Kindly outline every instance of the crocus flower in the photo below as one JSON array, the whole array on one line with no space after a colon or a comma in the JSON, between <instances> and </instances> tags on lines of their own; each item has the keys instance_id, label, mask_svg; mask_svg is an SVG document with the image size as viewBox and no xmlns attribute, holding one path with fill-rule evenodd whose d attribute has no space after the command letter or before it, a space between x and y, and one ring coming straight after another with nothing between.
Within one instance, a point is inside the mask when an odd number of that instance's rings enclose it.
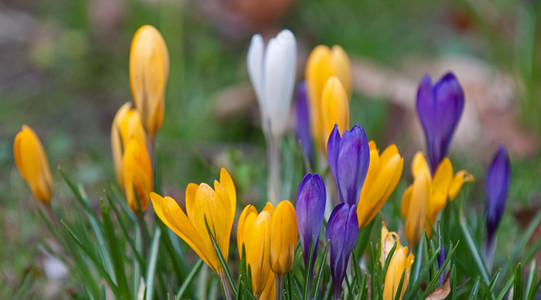
<instances>
[{"instance_id":1,"label":"crocus flower","mask_svg":"<svg viewBox=\"0 0 541 300\"><path fill-rule=\"evenodd\" d=\"M131 46L129 63L130 83L135 105L140 115L144 127L149 137L153 139L162 126L164 111L164 97L169 70L169 57L167 47L162 36L156 28L150 25L145 25L138 29L133 38Z\"/></svg>"},{"instance_id":2,"label":"crocus flower","mask_svg":"<svg viewBox=\"0 0 541 300\"><path fill-rule=\"evenodd\" d=\"M258 34L253 36L247 56L247 65L250 77L252 83L257 97L262 119L262 124L264 131L275 139L279 139L284 133L290 109L294 86L296 65L296 39L292 32L288 30L282 30L278 35L270 40L265 48L262 36Z\"/></svg>"},{"instance_id":3,"label":"crocus flower","mask_svg":"<svg viewBox=\"0 0 541 300\"><path fill-rule=\"evenodd\" d=\"M486 179L485 187L487 195L486 210L487 242L487 247L489 250L492 246L494 236L503 214L505 208L511 176L511 170L509 158L505 146L500 146L493 159L489 168Z\"/></svg>"},{"instance_id":4,"label":"crocus flower","mask_svg":"<svg viewBox=\"0 0 541 300\"><path fill-rule=\"evenodd\" d=\"M373 218L375 217L396 187L402 174L403 164L403 160L394 144L387 147L380 156L375 142L371 141L369 144L370 154L370 162L367 175L360 196L357 209L359 228L362 228L370 223Z\"/></svg>"},{"instance_id":5,"label":"crocus flower","mask_svg":"<svg viewBox=\"0 0 541 300\"><path fill-rule=\"evenodd\" d=\"M366 135L362 127L357 124L350 130L346 130L341 137L337 126L335 125L328 142L327 149L327 155L329 166L337 187L340 202L348 203L351 206L356 204L360 196L362 187L368 171L370 160L370 156L369 147Z\"/></svg>"},{"instance_id":6,"label":"crocus flower","mask_svg":"<svg viewBox=\"0 0 541 300\"><path fill-rule=\"evenodd\" d=\"M322 108L322 96L324 88L328 80L332 76L336 76L340 81L348 97L351 95L351 70L349 58L345 52L341 47L336 45L330 49L326 46L319 44L311 53L307 61L306 66L305 75L309 102L312 134L316 145L323 153L325 146L323 140L323 124L321 106Z\"/></svg>"},{"instance_id":7,"label":"crocus flower","mask_svg":"<svg viewBox=\"0 0 541 300\"><path fill-rule=\"evenodd\" d=\"M23 125L21 130L15 137L13 148L14 159L17 167L24 180L28 183L34 198L39 202L45 205L50 205L50 201L53 193L53 182L50 169L45 152L39 139L35 133L30 127Z\"/></svg>"},{"instance_id":8,"label":"crocus flower","mask_svg":"<svg viewBox=\"0 0 541 300\"><path fill-rule=\"evenodd\" d=\"M330 240L330 264L333 283L333 299L340 299L341 289L350 255L352 252L356 242L358 234L358 227L356 209L356 204L350 205L344 202L337 205L333 210L327 224L326 231L326 240Z\"/></svg>"},{"instance_id":9,"label":"crocus flower","mask_svg":"<svg viewBox=\"0 0 541 300\"><path fill-rule=\"evenodd\" d=\"M314 154L312 139L310 129L310 119L308 103L306 92L306 86L305 82L301 82L297 87L295 109L296 138L300 141L301 150L308 158L310 164L313 164Z\"/></svg>"},{"instance_id":10,"label":"crocus flower","mask_svg":"<svg viewBox=\"0 0 541 300\"><path fill-rule=\"evenodd\" d=\"M392 248L393 248L396 242L397 245L396 249L400 249L400 243L399 236L395 233L397 232L389 232L385 224L385 222L382 222L381 237L381 249L380 262L383 268L385 264L385 262Z\"/></svg>"},{"instance_id":11,"label":"crocus flower","mask_svg":"<svg viewBox=\"0 0 541 300\"><path fill-rule=\"evenodd\" d=\"M279 203L272 217L270 229L270 261L272 271L278 276L283 276L292 268L294 259L294 254L298 236L296 216L295 209L291 203L287 200Z\"/></svg>"},{"instance_id":12,"label":"crocus flower","mask_svg":"<svg viewBox=\"0 0 541 300\"><path fill-rule=\"evenodd\" d=\"M128 141L122 158L123 180L123 189L125 193L128 205L133 212L140 213L148 209L149 195L152 191L153 185L153 178L151 162L145 144L139 139L134 137Z\"/></svg>"},{"instance_id":13,"label":"crocus flower","mask_svg":"<svg viewBox=\"0 0 541 300\"><path fill-rule=\"evenodd\" d=\"M123 190L124 186L123 179L122 161L123 149L125 149L129 140L134 137L140 139L146 145L146 135L141 120L137 111L132 106L131 102L127 102L118 110L115 116L111 130L111 142L114 166L118 184Z\"/></svg>"},{"instance_id":14,"label":"crocus flower","mask_svg":"<svg viewBox=\"0 0 541 300\"><path fill-rule=\"evenodd\" d=\"M206 221L226 262L228 259L230 236L236 209L236 193L234 184L228 172L222 168L220 174L220 181L214 181L214 189L204 182L199 185L191 183L186 187L186 213L182 210L174 199L170 197L163 197L155 193L150 194L153 206L158 216L162 221L168 227L188 244L211 269L216 272L223 282L225 275L210 237L207 230Z\"/></svg>"},{"instance_id":15,"label":"crocus flower","mask_svg":"<svg viewBox=\"0 0 541 300\"><path fill-rule=\"evenodd\" d=\"M464 93L462 87L453 73L447 73L433 86L430 76L425 75L418 87L416 107L418 115L425 134L428 155L430 160L430 165L432 172L435 172L440 163L447 155L451 140L460 118L464 107Z\"/></svg>"},{"instance_id":16,"label":"crocus flower","mask_svg":"<svg viewBox=\"0 0 541 300\"><path fill-rule=\"evenodd\" d=\"M322 140L325 147L329 137L335 125L337 125L339 132L342 133L349 128L350 115L349 108L349 99L338 77L332 75L328 80L323 91L322 98L322 104L321 111L322 109L323 132Z\"/></svg>"},{"instance_id":17,"label":"crocus flower","mask_svg":"<svg viewBox=\"0 0 541 300\"><path fill-rule=\"evenodd\" d=\"M422 234L423 229L427 230L427 235L430 236L440 211L447 205L448 198L451 202L460 190L464 182L470 182L474 180L473 176L464 170L460 171L453 175L453 168L448 158L444 158L432 177L427 163L422 152L418 152L413 159L411 167L414 179L414 183L406 189L402 199L401 210L402 215L406 220L406 226L405 230L406 236L410 245L414 245L418 243Z\"/></svg>"},{"instance_id":18,"label":"crocus flower","mask_svg":"<svg viewBox=\"0 0 541 300\"><path fill-rule=\"evenodd\" d=\"M273 206L269 201L259 215L255 208L251 205L246 206L240 215L237 230L237 244L241 257L244 244L247 268L251 269L252 287L254 295L259 299L275 299L276 292L275 287L275 275L272 270L270 262L271 236L271 224L275 211Z\"/></svg>"},{"instance_id":19,"label":"crocus flower","mask_svg":"<svg viewBox=\"0 0 541 300\"><path fill-rule=\"evenodd\" d=\"M397 293L401 293L399 299L402 299L403 295L407 288L409 281L410 273L414 258L413 254L411 252L408 256L408 247L403 247L398 243L390 262L386 273L384 282L383 299L395 299ZM402 288L399 292L398 289L403 275L404 276Z\"/></svg>"},{"instance_id":20,"label":"crocus flower","mask_svg":"<svg viewBox=\"0 0 541 300\"><path fill-rule=\"evenodd\" d=\"M299 186L297 194L296 209L297 222L301 245L305 266L307 268L310 255L310 246L313 240L314 246L312 256L312 269L306 271L312 274L313 264L317 256L319 241L319 237L324 215L326 200L326 189L323 181L320 175L316 173L313 175L309 173L304 176Z\"/></svg>"}]
</instances>

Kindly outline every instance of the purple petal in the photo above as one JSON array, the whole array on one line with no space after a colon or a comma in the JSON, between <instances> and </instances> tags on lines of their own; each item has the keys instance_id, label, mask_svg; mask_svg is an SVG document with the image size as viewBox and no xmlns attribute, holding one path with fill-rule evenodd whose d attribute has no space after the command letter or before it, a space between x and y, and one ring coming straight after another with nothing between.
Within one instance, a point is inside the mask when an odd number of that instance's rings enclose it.
<instances>
[{"instance_id":1,"label":"purple petal","mask_svg":"<svg viewBox=\"0 0 541 300\"><path fill-rule=\"evenodd\" d=\"M327 156L330 169L333 176L335 180L338 190L340 190L339 186L339 182L337 181L338 169L338 157L340 146L341 139L340 134L336 123L329 137L327 147Z\"/></svg>"},{"instance_id":2,"label":"purple petal","mask_svg":"<svg viewBox=\"0 0 541 300\"><path fill-rule=\"evenodd\" d=\"M446 254L444 245L442 243L440 251L438 254L438 268L441 268L446 258ZM440 275L440 283L442 287L444 283L444 278L445 272L442 272Z\"/></svg>"},{"instance_id":3,"label":"purple petal","mask_svg":"<svg viewBox=\"0 0 541 300\"><path fill-rule=\"evenodd\" d=\"M331 215L327 224L326 235L326 239L330 241L330 253L331 257L330 261L331 273L335 292L339 291L345 274L349 257L352 252L357 239L358 231L358 223L355 204L351 206L346 203L341 203L336 206Z\"/></svg>"},{"instance_id":4,"label":"purple petal","mask_svg":"<svg viewBox=\"0 0 541 300\"><path fill-rule=\"evenodd\" d=\"M433 87L430 78L427 74L419 85L416 104L418 115L424 131L427 145L427 150L430 161L432 172L435 172L440 162L447 154L451 141L464 107L464 96L463 89L453 73L447 73Z\"/></svg>"},{"instance_id":5,"label":"purple petal","mask_svg":"<svg viewBox=\"0 0 541 300\"><path fill-rule=\"evenodd\" d=\"M301 149L307 156L309 159L311 164L313 164L313 146L311 137L309 111L309 106L307 98L306 85L304 81L298 84L296 95L296 99L297 99L295 108L296 116L296 138L300 141Z\"/></svg>"},{"instance_id":6,"label":"purple petal","mask_svg":"<svg viewBox=\"0 0 541 300\"><path fill-rule=\"evenodd\" d=\"M370 157L368 141L364 130L358 124L353 127L351 131L345 131L340 142L340 147L337 161L338 173L335 179L339 184L338 189L341 196L341 201L347 202L350 206L356 204L359 198L364 181L368 170Z\"/></svg>"},{"instance_id":7,"label":"purple petal","mask_svg":"<svg viewBox=\"0 0 541 300\"><path fill-rule=\"evenodd\" d=\"M504 146L500 146L499 150L495 155L488 171L485 186L487 195L486 216L486 222L489 240L492 239L501 219L505 208L511 176L511 170L510 163L506 148Z\"/></svg>"},{"instance_id":8,"label":"purple petal","mask_svg":"<svg viewBox=\"0 0 541 300\"><path fill-rule=\"evenodd\" d=\"M314 239L314 250L313 259L315 260L317 254L319 234L321 229L324 214L326 199L326 190L322 179L318 173L313 175L309 173L307 173L301 182L297 195L296 210L297 222L302 250L306 267L308 264L310 245L313 237Z\"/></svg>"}]
</instances>

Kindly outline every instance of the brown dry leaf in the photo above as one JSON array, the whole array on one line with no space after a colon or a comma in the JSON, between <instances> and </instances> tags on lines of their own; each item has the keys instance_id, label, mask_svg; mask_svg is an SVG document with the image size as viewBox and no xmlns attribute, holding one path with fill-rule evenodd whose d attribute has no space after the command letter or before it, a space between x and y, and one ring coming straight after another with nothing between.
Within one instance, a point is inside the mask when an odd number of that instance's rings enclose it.
<instances>
[{"instance_id":1,"label":"brown dry leaf","mask_svg":"<svg viewBox=\"0 0 541 300\"><path fill-rule=\"evenodd\" d=\"M444 299L449 295L450 291L450 282L449 277L444 283L444 285L440 287L435 290L430 294L428 296L425 300L440 300Z\"/></svg>"}]
</instances>

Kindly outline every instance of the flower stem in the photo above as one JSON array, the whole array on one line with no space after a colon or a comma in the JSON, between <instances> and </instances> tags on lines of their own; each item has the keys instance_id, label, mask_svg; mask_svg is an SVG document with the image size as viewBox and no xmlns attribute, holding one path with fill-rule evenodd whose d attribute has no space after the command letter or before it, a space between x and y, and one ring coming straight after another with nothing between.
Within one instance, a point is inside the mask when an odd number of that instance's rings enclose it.
<instances>
[{"instance_id":1,"label":"flower stem","mask_svg":"<svg viewBox=\"0 0 541 300\"><path fill-rule=\"evenodd\" d=\"M280 154L280 140L277 140L270 134L267 135L268 157L268 183L267 196L269 201L275 206L279 203L281 195L280 174L281 165Z\"/></svg>"},{"instance_id":2,"label":"flower stem","mask_svg":"<svg viewBox=\"0 0 541 300\"><path fill-rule=\"evenodd\" d=\"M276 274L275 279L276 277L276 300L282 300L283 298L283 293L284 277L281 275Z\"/></svg>"},{"instance_id":3,"label":"flower stem","mask_svg":"<svg viewBox=\"0 0 541 300\"><path fill-rule=\"evenodd\" d=\"M219 277L222 284L223 289L224 297L226 300L233 300L233 296L231 288L225 275L222 271L221 273L218 274L218 278Z\"/></svg>"}]
</instances>

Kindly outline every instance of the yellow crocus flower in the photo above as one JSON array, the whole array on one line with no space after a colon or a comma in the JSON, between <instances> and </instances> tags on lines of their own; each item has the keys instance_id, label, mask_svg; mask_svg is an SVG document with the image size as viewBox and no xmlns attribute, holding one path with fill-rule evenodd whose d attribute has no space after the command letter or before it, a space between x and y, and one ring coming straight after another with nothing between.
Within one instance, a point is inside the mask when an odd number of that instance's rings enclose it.
<instances>
[{"instance_id":1,"label":"yellow crocus flower","mask_svg":"<svg viewBox=\"0 0 541 300\"><path fill-rule=\"evenodd\" d=\"M453 168L449 159L444 157L433 176L431 177L429 168L425 158L422 152L418 152L415 156L412 162L412 174L414 178L414 183L407 188L402 198L401 211L403 217L406 218L406 236L409 243L414 245L418 243L422 234L422 230L425 229L429 237L436 222L439 212L447 205L447 198L451 201L456 197L464 182L469 182L474 180L473 176L464 170L460 171L453 175Z\"/></svg>"},{"instance_id":2,"label":"yellow crocus flower","mask_svg":"<svg viewBox=\"0 0 541 300\"><path fill-rule=\"evenodd\" d=\"M395 294L400 293L400 299L402 299L403 295L407 288L409 281L410 274L412 265L414 260L414 256L410 253L408 256L408 247L403 247L398 244L389 264L385 278L384 284L383 299L395 299ZM402 288L399 292L398 289L403 273L404 275Z\"/></svg>"},{"instance_id":3,"label":"yellow crocus flower","mask_svg":"<svg viewBox=\"0 0 541 300\"><path fill-rule=\"evenodd\" d=\"M336 123L339 131L342 135L345 130L349 129L350 118L349 103L349 99L343 86L337 76L333 76L328 79L322 94L322 101L321 106L323 126L323 134L322 139L324 152L326 152L327 142L330 135Z\"/></svg>"},{"instance_id":4,"label":"yellow crocus flower","mask_svg":"<svg viewBox=\"0 0 541 300\"><path fill-rule=\"evenodd\" d=\"M270 262L272 271L279 276L283 276L290 271L293 265L295 248L297 243L298 233L295 209L290 201L283 201L278 204L272 217L270 229Z\"/></svg>"},{"instance_id":5,"label":"yellow crocus flower","mask_svg":"<svg viewBox=\"0 0 541 300\"><path fill-rule=\"evenodd\" d=\"M140 213L145 211L148 207L149 195L153 187L153 178L151 162L145 145L139 138L133 137L128 142L123 155L122 162L124 190L129 207L133 212ZM139 199L139 204L137 203L137 199Z\"/></svg>"},{"instance_id":6,"label":"yellow crocus flower","mask_svg":"<svg viewBox=\"0 0 541 300\"><path fill-rule=\"evenodd\" d=\"M317 147L327 146L322 142L324 129L321 110L322 104L322 96L325 85L330 77L335 76L339 79L349 99L351 92L351 68L349 58L345 52L341 47L336 45L330 49L326 46L319 44L311 53L307 61L305 73L307 92L309 103L312 136Z\"/></svg>"},{"instance_id":7,"label":"yellow crocus flower","mask_svg":"<svg viewBox=\"0 0 541 300\"><path fill-rule=\"evenodd\" d=\"M159 219L190 246L208 266L222 278L224 275L223 270L205 224L205 219L227 263L228 259L230 236L236 209L236 193L234 184L228 172L222 167L220 174L220 181L214 181L214 189L204 182L199 185L191 183L186 187L186 214L182 210L174 199L170 197L163 197L155 193L150 194L153 206Z\"/></svg>"},{"instance_id":8,"label":"yellow crocus flower","mask_svg":"<svg viewBox=\"0 0 541 300\"><path fill-rule=\"evenodd\" d=\"M169 57L167 47L159 31L154 27L150 25L145 25L138 29L133 38L131 46L129 63L130 83L135 105L141 117L144 128L151 139L153 139L161 127L163 121L164 109L164 97L169 69Z\"/></svg>"},{"instance_id":9,"label":"yellow crocus flower","mask_svg":"<svg viewBox=\"0 0 541 300\"><path fill-rule=\"evenodd\" d=\"M50 205L50 201L53 193L53 182L51 173L47 158L40 141L36 134L30 127L23 125L21 130L15 137L13 148L14 159L17 167L24 180L27 182L35 199L41 203L46 205Z\"/></svg>"},{"instance_id":10,"label":"yellow crocus flower","mask_svg":"<svg viewBox=\"0 0 541 300\"><path fill-rule=\"evenodd\" d=\"M385 222L382 222L381 237L381 249L380 262L382 266L383 267L389 253L396 243L397 245L396 249L395 251L399 249L401 247L399 237L396 233L397 232L389 232L385 224Z\"/></svg>"},{"instance_id":11,"label":"yellow crocus flower","mask_svg":"<svg viewBox=\"0 0 541 300\"><path fill-rule=\"evenodd\" d=\"M369 142L370 154L370 162L368 172L362 189L357 208L357 212L359 228L362 228L370 223L377 214L397 186L401 176L403 168L403 159L400 155L397 148L394 144L389 146L379 155L375 141Z\"/></svg>"},{"instance_id":12,"label":"yellow crocus flower","mask_svg":"<svg viewBox=\"0 0 541 300\"><path fill-rule=\"evenodd\" d=\"M242 255L242 247L244 244L247 268L251 269L252 287L254 295L259 299L275 299L276 292L275 289L275 276L271 268L270 261L271 227L273 216L275 212L272 204L268 201L262 212L258 214L255 208L251 205L246 206L240 215L237 230L237 245L239 250L239 254Z\"/></svg>"},{"instance_id":13,"label":"yellow crocus flower","mask_svg":"<svg viewBox=\"0 0 541 300\"><path fill-rule=\"evenodd\" d=\"M111 130L111 142L114 166L118 184L122 189L124 188L122 172L122 161L123 149L125 149L129 140L134 137L140 139L146 145L146 135L141 122L138 112L133 108L131 102L127 102L116 113Z\"/></svg>"}]
</instances>

